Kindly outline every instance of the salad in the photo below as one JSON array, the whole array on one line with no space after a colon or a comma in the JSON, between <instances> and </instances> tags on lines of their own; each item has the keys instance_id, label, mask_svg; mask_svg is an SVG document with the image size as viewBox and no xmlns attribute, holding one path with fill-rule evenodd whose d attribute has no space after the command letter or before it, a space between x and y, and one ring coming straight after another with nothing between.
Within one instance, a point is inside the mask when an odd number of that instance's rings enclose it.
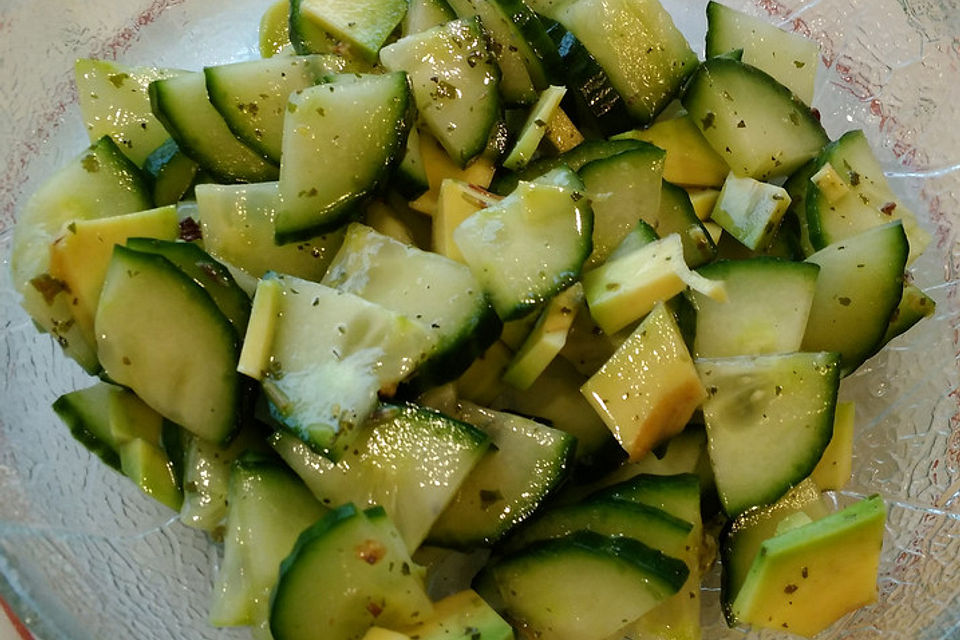
<instances>
[{"instance_id":1,"label":"salad","mask_svg":"<svg viewBox=\"0 0 960 640\"><path fill-rule=\"evenodd\" d=\"M712 2L708 8L707 61L700 62L657 1L412 2L280 2L265 13L261 30L262 60L183 71L81 59L76 66L79 95L92 145L39 189L20 214L10 267L25 309L85 370L103 381L60 397L53 407L80 442L194 527L225 543L209 617L216 626L250 626L259 638L379 638L616 638L699 637L699 585L717 528L726 621L811 635L874 597L885 506L877 496L830 514L820 491L841 488L848 477L855 408L837 401L840 379L933 310L933 302L903 275L929 238L889 187L861 131L829 140L810 105L817 46ZM459 551L482 557L482 567L445 594L427 570Z\"/></svg>"}]
</instances>

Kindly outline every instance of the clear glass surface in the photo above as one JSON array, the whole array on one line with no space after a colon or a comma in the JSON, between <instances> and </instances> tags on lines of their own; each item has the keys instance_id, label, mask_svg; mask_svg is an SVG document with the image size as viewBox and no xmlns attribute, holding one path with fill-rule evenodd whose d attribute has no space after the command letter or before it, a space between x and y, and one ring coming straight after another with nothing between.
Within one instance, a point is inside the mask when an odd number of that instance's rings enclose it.
<instances>
[{"instance_id":1,"label":"clear glass surface","mask_svg":"<svg viewBox=\"0 0 960 640\"><path fill-rule=\"evenodd\" d=\"M47 336L38 334L18 303L7 272L11 232L20 205L40 183L88 144L77 105L72 66L76 57L114 58L122 62L192 69L256 57L257 27L268 0L5 0L0 5L0 294L0 591L40 639L165 638L246 638L246 630L214 630L204 621L219 550L202 535L179 524L173 513L148 499L76 444L48 407L58 395L90 382ZM894 342L843 383L841 396L858 402L854 479L835 499L842 504L879 491L889 508L877 603L849 615L821 636L825 638L960 639L960 416L957 361L960 348L957 275L960 268L960 5L954 0L726 0L729 4L819 40L823 58L815 103L832 138L851 128L864 128L897 192L912 206L934 238L927 253L911 268L917 284L937 301L937 314ZM665 4L694 47L702 52L705 21L701 0L667 0ZM706 583L704 618L706 639L743 637L743 630L729 630L720 622L715 574ZM755 637L788 637L764 631Z\"/></svg>"}]
</instances>

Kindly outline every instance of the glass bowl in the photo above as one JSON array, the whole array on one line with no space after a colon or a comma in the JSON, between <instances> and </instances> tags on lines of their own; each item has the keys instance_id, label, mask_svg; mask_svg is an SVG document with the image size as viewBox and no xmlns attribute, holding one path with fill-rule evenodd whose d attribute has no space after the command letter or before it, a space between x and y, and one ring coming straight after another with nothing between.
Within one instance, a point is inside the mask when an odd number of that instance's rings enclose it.
<instances>
[{"instance_id":1,"label":"glass bowl","mask_svg":"<svg viewBox=\"0 0 960 640\"><path fill-rule=\"evenodd\" d=\"M246 630L214 629L204 621L219 549L87 453L69 435L49 408L58 394L90 384L77 366L63 357L51 338L36 332L12 290L7 264L16 210L44 179L88 144L76 100L72 66L76 57L115 58L123 63L193 68L257 57L257 26L268 0L5 0L0 7L0 268L0 518L0 592L39 639L168 638L249 638ZM912 270L916 283L937 301L937 313L894 342L843 383L841 398L858 402L854 476L845 490L833 497L840 505L879 491L887 502L889 512L876 603L849 615L821 635L825 638L959 638L960 630L960 417L957 358L960 351L957 274L960 269L960 8L954 0L725 0L729 4L818 40L823 60L815 101L831 138L854 127L864 129L898 193L915 209L934 241ZM695 48L703 49L704 1L669 0L664 3ZM704 638L741 638L744 631L727 629L719 618L716 571L705 585ZM756 637L788 637L764 631Z\"/></svg>"}]
</instances>

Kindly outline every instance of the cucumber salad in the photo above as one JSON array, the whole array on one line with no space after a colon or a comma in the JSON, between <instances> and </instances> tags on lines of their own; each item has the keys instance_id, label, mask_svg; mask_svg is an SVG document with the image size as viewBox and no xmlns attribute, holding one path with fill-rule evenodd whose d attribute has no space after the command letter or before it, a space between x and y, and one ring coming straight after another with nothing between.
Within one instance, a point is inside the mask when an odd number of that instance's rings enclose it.
<instances>
[{"instance_id":1,"label":"cucumber salad","mask_svg":"<svg viewBox=\"0 0 960 640\"><path fill-rule=\"evenodd\" d=\"M255 638L282 640L699 640L701 624L701 580L719 564L722 614L728 625L809 637L875 599L886 508L878 495L833 510L823 492L841 490L850 477L856 406L837 400L841 381L892 340L934 312L934 302L911 282L908 269L931 238L891 188L862 130L830 139L810 105L820 56L817 44L713 1L707 5L706 57L701 61L658 0L281 0L263 9L259 59L192 70L144 67L88 58L76 61L78 96L91 144L38 189L18 214L10 271L26 312L97 382L56 399L52 408L84 447L224 548L208 606L210 625L249 627Z\"/></svg>"}]
</instances>

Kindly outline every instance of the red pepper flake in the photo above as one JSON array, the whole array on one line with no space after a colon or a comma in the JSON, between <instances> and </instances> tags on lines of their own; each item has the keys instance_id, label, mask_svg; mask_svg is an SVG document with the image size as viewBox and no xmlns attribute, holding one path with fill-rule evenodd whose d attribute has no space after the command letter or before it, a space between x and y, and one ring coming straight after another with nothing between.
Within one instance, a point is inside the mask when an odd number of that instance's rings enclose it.
<instances>
[{"instance_id":1,"label":"red pepper flake","mask_svg":"<svg viewBox=\"0 0 960 640\"><path fill-rule=\"evenodd\" d=\"M821 121L821 112L816 107L810 109L810 112L813 117L819 122Z\"/></svg>"},{"instance_id":2,"label":"red pepper flake","mask_svg":"<svg viewBox=\"0 0 960 640\"><path fill-rule=\"evenodd\" d=\"M896 202L888 202L881 207L881 212L887 215L892 215L897 206Z\"/></svg>"},{"instance_id":3,"label":"red pepper flake","mask_svg":"<svg viewBox=\"0 0 960 640\"><path fill-rule=\"evenodd\" d=\"M179 238L186 242L190 242L198 240L202 238L202 231L200 225L191 217L187 217L180 221L179 226Z\"/></svg>"},{"instance_id":4,"label":"red pepper flake","mask_svg":"<svg viewBox=\"0 0 960 640\"><path fill-rule=\"evenodd\" d=\"M383 611L383 607L377 603L373 602L369 602L366 607L367 611L374 617L378 617Z\"/></svg>"},{"instance_id":5,"label":"red pepper flake","mask_svg":"<svg viewBox=\"0 0 960 640\"><path fill-rule=\"evenodd\" d=\"M374 565L386 555L387 550L378 540L366 540L356 547L356 551L359 558L370 565Z\"/></svg>"}]
</instances>

